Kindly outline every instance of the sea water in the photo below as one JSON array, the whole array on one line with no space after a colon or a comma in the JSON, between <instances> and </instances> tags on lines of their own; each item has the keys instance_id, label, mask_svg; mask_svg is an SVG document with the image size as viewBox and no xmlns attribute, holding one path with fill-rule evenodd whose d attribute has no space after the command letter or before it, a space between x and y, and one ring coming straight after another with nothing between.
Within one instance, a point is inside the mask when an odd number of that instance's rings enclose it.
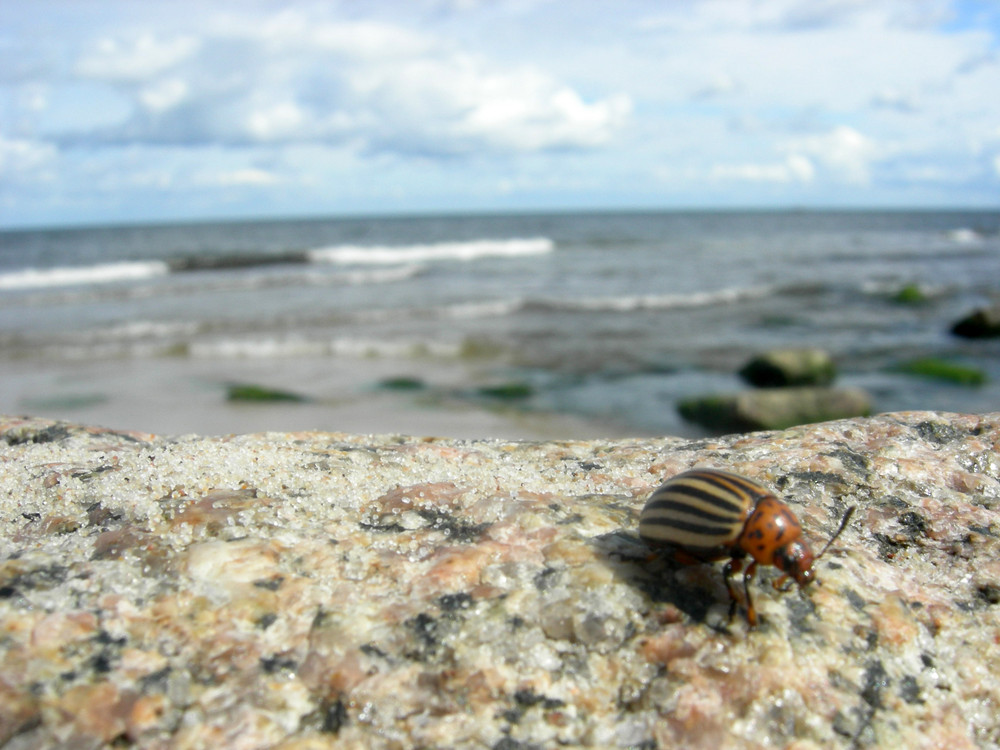
<instances>
[{"instance_id":1,"label":"sea water","mask_svg":"<svg viewBox=\"0 0 1000 750\"><path fill-rule=\"evenodd\" d=\"M932 409L979 412L1000 410L1000 340L965 341L949 334L951 324L977 307L1000 301L1000 211L868 211L860 212L762 211L553 214L332 219L14 231L0 233L0 360L32 363L41 372L57 363L168 358L173 362L252 359L270 364L271 382L282 382L282 370L303 357L327 358L340 363L390 357L407 363L405 375L416 378L435 361L471 361L493 381L523 384L516 408L573 414L657 433L690 433L675 411L676 401L693 394L741 389L735 372L755 352L778 347L817 347L830 351L839 368L838 384L868 388L877 410ZM978 388L924 379L898 372L898 365L925 356L941 357L981 370L989 380ZM906 304L896 297L905 288L918 289L920 301ZM19 404L0 403L2 411L23 411Z\"/></svg>"}]
</instances>

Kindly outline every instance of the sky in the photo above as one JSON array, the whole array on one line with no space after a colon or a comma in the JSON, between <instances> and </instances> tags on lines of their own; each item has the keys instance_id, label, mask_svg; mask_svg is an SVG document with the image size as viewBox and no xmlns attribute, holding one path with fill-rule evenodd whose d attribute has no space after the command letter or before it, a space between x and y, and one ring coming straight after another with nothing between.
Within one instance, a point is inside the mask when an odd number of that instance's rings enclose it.
<instances>
[{"instance_id":1,"label":"sky","mask_svg":"<svg viewBox=\"0 0 1000 750\"><path fill-rule=\"evenodd\" d=\"M217 219L604 209L1000 207L1000 2L987 0L289 0L6 0L0 3L0 228Z\"/></svg>"}]
</instances>

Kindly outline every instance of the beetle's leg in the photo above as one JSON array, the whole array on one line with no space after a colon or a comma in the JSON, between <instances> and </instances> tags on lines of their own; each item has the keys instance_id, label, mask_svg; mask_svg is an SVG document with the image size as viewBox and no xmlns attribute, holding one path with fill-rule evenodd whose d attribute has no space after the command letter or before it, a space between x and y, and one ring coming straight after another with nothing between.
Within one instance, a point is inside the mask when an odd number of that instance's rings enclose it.
<instances>
[{"instance_id":1,"label":"beetle's leg","mask_svg":"<svg viewBox=\"0 0 1000 750\"><path fill-rule=\"evenodd\" d=\"M750 592L750 583L756 571L757 563L754 561L749 564L743 576L744 586L744 591L746 599L747 613L747 618L750 628L756 628L757 624L757 617L755 607Z\"/></svg>"},{"instance_id":2,"label":"beetle's leg","mask_svg":"<svg viewBox=\"0 0 1000 750\"><path fill-rule=\"evenodd\" d=\"M783 574L777 579L772 584L775 590L785 592L789 590L791 586L791 583L789 574Z\"/></svg>"},{"instance_id":3,"label":"beetle's leg","mask_svg":"<svg viewBox=\"0 0 1000 750\"><path fill-rule=\"evenodd\" d=\"M732 581L732 575L741 571L743 566L742 560L735 558L728 561L723 569L723 575L730 598L729 622L731 623L736 611L738 603L738 597Z\"/></svg>"}]
</instances>

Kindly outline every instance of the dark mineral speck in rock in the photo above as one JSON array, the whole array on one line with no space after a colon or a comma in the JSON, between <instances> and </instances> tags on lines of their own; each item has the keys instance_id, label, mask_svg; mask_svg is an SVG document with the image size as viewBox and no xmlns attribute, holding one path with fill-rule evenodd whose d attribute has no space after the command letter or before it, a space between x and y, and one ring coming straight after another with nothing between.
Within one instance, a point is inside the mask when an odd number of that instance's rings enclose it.
<instances>
[{"instance_id":1,"label":"dark mineral speck in rock","mask_svg":"<svg viewBox=\"0 0 1000 750\"><path fill-rule=\"evenodd\" d=\"M442 610L448 612L467 609L472 605L473 601L472 596L466 593L462 592L460 593L444 595L438 599L438 603Z\"/></svg>"}]
</instances>

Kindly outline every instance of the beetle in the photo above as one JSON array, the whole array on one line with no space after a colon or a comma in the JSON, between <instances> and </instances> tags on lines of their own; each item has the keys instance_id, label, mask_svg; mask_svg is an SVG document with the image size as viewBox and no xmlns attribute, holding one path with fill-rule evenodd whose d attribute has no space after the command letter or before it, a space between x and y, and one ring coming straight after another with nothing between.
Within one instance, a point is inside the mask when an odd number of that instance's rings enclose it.
<instances>
[{"instance_id":1,"label":"beetle","mask_svg":"<svg viewBox=\"0 0 1000 750\"><path fill-rule=\"evenodd\" d=\"M846 527L854 511L852 506L845 513L838 528L818 555L814 556L802 533L801 525L791 509L760 483L737 474L713 468L698 468L687 471L668 480L653 492L640 514L639 535L650 547L665 547L673 550L675 560L683 564L700 564L730 558L722 571L731 600L729 616L731 622L739 599L731 577L742 570L746 557L752 558L742 575L747 622L752 629L757 626L757 613L748 587L759 565L773 565L783 573L773 584L776 590L787 591L786 581L791 578L802 588L815 580L814 565Z\"/></svg>"}]
</instances>

